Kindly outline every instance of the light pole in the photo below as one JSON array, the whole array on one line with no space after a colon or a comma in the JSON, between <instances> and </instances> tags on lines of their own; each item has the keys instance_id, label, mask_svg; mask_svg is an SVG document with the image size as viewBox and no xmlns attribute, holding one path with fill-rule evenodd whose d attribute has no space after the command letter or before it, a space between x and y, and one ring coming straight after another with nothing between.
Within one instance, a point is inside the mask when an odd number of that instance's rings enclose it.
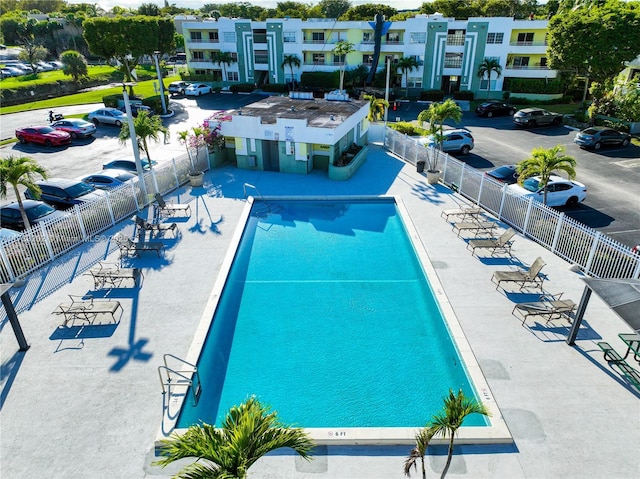
<instances>
[{"instance_id":1,"label":"light pole","mask_svg":"<svg viewBox=\"0 0 640 479\"><path fill-rule=\"evenodd\" d=\"M153 55L155 60L155 64L158 78L161 98L162 107L163 115L167 115L167 110L165 102L164 89L161 72L159 64L159 59L160 51L154 51Z\"/></svg>"},{"instance_id":2,"label":"light pole","mask_svg":"<svg viewBox=\"0 0 640 479\"><path fill-rule=\"evenodd\" d=\"M134 86L136 83L123 83L122 85L123 91L123 96L129 129L129 134L132 145L137 174L139 178L139 183L146 199L147 194L142 165L140 159L140 155L136 133L128 94L126 88Z\"/></svg>"}]
</instances>

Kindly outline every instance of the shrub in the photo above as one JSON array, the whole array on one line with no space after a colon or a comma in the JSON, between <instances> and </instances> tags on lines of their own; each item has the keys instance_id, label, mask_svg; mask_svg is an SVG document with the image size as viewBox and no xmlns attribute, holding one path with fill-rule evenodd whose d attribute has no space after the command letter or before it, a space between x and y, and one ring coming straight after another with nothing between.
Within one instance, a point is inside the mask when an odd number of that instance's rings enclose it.
<instances>
[{"instance_id":1,"label":"shrub","mask_svg":"<svg viewBox=\"0 0 640 479\"><path fill-rule=\"evenodd\" d=\"M162 113L162 101L160 95L154 95L156 96L151 96L143 99L142 101L143 105L148 106L153 109L157 113ZM167 94L165 94L165 105L169 105L169 98Z\"/></svg>"},{"instance_id":2,"label":"shrub","mask_svg":"<svg viewBox=\"0 0 640 479\"><path fill-rule=\"evenodd\" d=\"M254 91L255 87L255 85L253 84L248 83L244 84L234 84L230 86L230 91L235 92L233 93L242 92L250 92Z\"/></svg>"},{"instance_id":3,"label":"shrub","mask_svg":"<svg viewBox=\"0 0 640 479\"><path fill-rule=\"evenodd\" d=\"M337 89L339 86L339 71L331 72L303 72L301 76L301 83L306 87L314 87L330 89Z\"/></svg>"},{"instance_id":4,"label":"shrub","mask_svg":"<svg viewBox=\"0 0 640 479\"><path fill-rule=\"evenodd\" d=\"M123 95L121 94L116 94L114 95L108 95L103 97L102 99L105 106L106 107L118 108L118 101L123 99Z\"/></svg>"},{"instance_id":5,"label":"shrub","mask_svg":"<svg viewBox=\"0 0 640 479\"><path fill-rule=\"evenodd\" d=\"M420 94L420 100L425 101L442 101L444 98L445 92L442 90L425 90L427 91L422 91Z\"/></svg>"},{"instance_id":6,"label":"shrub","mask_svg":"<svg viewBox=\"0 0 640 479\"><path fill-rule=\"evenodd\" d=\"M271 92L284 93L288 92L288 86L285 84L266 84L262 86L262 90L266 92Z\"/></svg>"},{"instance_id":7,"label":"shrub","mask_svg":"<svg viewBox=\"0 0 640 479\"><path fill-rule=\"evenodd\" d=\"M410 136L425 136L428 132L424 129L410 122L397 122L395 123L390 123L388 126L393 129L399 132L399 133L406 134Z\"/></svg>"},{"instance_id":8,"label":"shrub","mask_svg":"<svg viewBox=\"0 0 640 479\"><path fill-rule=\"evenodd\" d=\"M473 100L474 98L474 93L471 91L458 91L453 93L453 98L459 100Z\"/></svg>"}]
</instances>

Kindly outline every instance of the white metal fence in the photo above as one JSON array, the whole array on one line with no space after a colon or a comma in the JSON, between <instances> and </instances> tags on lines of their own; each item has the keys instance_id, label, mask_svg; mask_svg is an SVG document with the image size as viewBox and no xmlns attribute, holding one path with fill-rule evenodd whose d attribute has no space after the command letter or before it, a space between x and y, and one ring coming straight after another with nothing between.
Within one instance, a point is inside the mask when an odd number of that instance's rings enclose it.
<instances>
[{"instance_id":1,"label":"white metal fence","mask_svg":"<svg viewBox=\"0 0 640 479\"><path fill-rule=\"evenodd\" d=\"M442 172L442 182L457 191L521 233L549 249L553 253L578 266L588 275L599 278L640 278L640 255L634 253L630 248L595 230L582 224L560 212L532 199L512 193L507 187L460 161L440 151L435 151L439 158L439 167ZM384 147L409 163L416 165L419 160L427 162L427 149L413 138L388 128L386 132Z\"/></svg>"},{"instance_id":2,"label":"white metal fence","mask_svg":"<svg viewBox=\"0 0 640 479\"><path fill-rule=\"evenodd\" d=\"M171 191L188 181L188 173L191 168L191 162L186 154L155 168L151 171L145 173L145 188L147 193L141 188L137 177L131 182L109 191L102 199L76 206L69 210L70 216L47 222L40 223L17 237L0 242L0 283L14 282L84 242L89 241L97 235L150 204L153 200L154 183L158 185L158 192L165 193ZM203 148L193 158L195 168L204 172L209 169L208 156Z\"/></svg>"}]
</instances>

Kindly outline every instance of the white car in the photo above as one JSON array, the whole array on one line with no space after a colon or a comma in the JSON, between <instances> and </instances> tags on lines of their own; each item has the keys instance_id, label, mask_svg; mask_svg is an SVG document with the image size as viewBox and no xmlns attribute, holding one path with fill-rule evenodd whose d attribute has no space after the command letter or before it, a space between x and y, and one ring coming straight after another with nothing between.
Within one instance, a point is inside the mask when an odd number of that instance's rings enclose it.
<instances>
[{"instance_id":1,"label":"white car","mask_svg":"<svg viewBox=\"0 0 640 479\"><path fill-rule=\"evenodd\" d=\"M463 155L469 154L467 153L474 148L474 139L470 131L462 129L443 130L442 147L442 151L449 152L458 152ZM428 147L438 148L438 143L433 135L430 135L425 137L420 138L418 142Z\"/></svg>"},{"instance_id":2,"label":"white car","mask_svg":"<svg viewBox=\"0 0 640 479\"><path fill-rule=\"evenodd\" d=\"M212 92L211 86L201 83L195 83L189 85L184 91L184 96L199 96L203 94L207 94Z\"/></svg>"},{"instance_id":3,"label":"white car","mask_svg":"<svg viewBox=\"0 0 640 479\"><path fill-rule=\"evenodd\" d=\"M583 201L586 197L586 193L587 189L585 185L576 181L568 180L558 176L552 175L547 185L547 206L575 206ZM521 195L527 197L533 197L536 201L543 202L543 188L541 187L539 175L524 180L522 186L517 183L508 186L508 190L512 193Z\"/></svg>"},{"instance_id":4,"label":"white car","mask_svg":"<svg viewBox=\"0 0 640 479\"><path fill-rule=\"evenodd\" d=\"M88 119L93 122L96 126L100 124L110 124L119 127L125 122L127 118L125 114L121 111L115 108L106 107L99 109L88 114Z\"/></svg>"}]
</instances>

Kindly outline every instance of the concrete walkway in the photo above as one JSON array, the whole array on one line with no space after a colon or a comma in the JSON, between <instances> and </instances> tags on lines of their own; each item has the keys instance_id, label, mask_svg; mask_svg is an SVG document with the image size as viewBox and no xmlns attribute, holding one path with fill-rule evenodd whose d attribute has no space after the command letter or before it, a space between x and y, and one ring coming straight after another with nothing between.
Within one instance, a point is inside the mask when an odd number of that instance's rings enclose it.
<instances>
[{"instance_id":1,"label":"concrete walkway","mask_svg":"<svg viewBox=\"0 0 640 479\"><path fill-rule=\"evenodd\" d=\"M531 300L531 295L498 291L490 280L493 271L514 266L506 260L474 258L440 215L441 209L456 207L463 200L442 185L431 186L413 167L373 146L368 160L350 182L331 182L319 171L307 176L244 171L228 166L207 173L206 188L199 193L187 186L170 196L193 206L191 218L177 219L181 234L174 240L169 237L163 259L151 254L130 262L145 271L142 287L99 290L94 293L120 301L125 311L118 324L98 327L58 329L63 319L50 313L71 294L78 295L93 291L93 282L81 273L100 260L117 260L117 251L108 238L119 231L132 235L134 223L127 221L29 277L26 285L12 294L30 349L21 354L5 316L0 341L2 359L0 474L3 478L125 478L170 477L178 468L159 469L151 466L153 441L161 422L162 398L157 369L166 353L185 356L245 203L242 188L244 181L257 186L263 195L400 195L408 210L514 438L511 446L458 446L448 477L491 478L640 478L640 394L625 383L604 360L595 342L604 339L621 352L624 348L616 334L631 330L593 295L575 348L564 344L569 324L558 319L548 324L531 319L523 326L511 313L514 301ZM410 447L319 447L314 462L305 463L283 451L261 459L249 472L252 478L403 478L403 463ZM547 261L545 289L579 301L583 286L580 275L571 271L568 264L537 245L518 235L513 250L518 262L529 266L538 255ZM446 448L436 446L427 457L427 477L437 477L445 466Z\"/></svg>"}]
</instances>

